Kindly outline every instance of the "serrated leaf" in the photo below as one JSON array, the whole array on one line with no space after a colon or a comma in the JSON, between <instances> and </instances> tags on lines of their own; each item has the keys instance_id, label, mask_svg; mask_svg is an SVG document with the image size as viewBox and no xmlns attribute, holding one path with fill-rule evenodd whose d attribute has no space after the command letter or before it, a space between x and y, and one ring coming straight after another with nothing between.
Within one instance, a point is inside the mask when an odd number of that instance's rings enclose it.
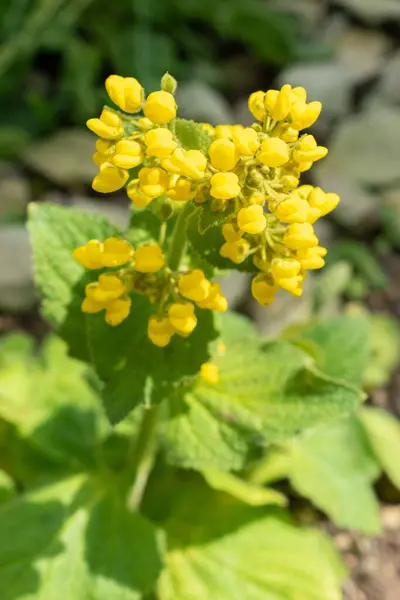
<instances>
[{"instance_id":1,"label":"serrated leaf","mask_svg":"<svg viewBox=\"0 0 400 600\"><path fill-rule=\"evenodd\" d=\"M181 119L177 118L175 122L175 132L182 146L186 150L194 149L202 151L207 156L209 147L212 141L212 140L208 134L200 124L190 120Z\"/></svg>"},{"instance_id":2,"label":"serrated leaf","mask_svg":"<svg viewBox=\"0 0 400 600\"><path fill-rule=\"evenodd\" d=\"M86 243L91 239L98 239L103 240L111 236L120 234L115 227L104 218L95 213L87 213L49 203L30 203L29 208L29 218L28 225L34 257L34 266L35 282L42 297L42 310L45 317L56 327L62 325L66 318L69 306L74 299L74 288L82 277L84 270L72 257L72 251L77 247Z\"/></svg>"},{"instance_id":3,"label":"serrated leaf","mask_svg":"<svg viewBox=\"0 0 400 600\"><path fill-rule=\"evenodd\" d=\"M222 257L219 252L220 249L225 242L222 233L221 223L226 219L223 213L214 212L208 207L199 207L190 219L188 225L187 233L189 242L192 247L199 255L202 259L206 261L215 268L222 269L233 269L252 273L256 270L250 258L246 259L243 263L237 265L228 259Z\"/></svg>"},{"instance_id":4,"label":"serrated leaf","mask_svg":"<svg viewBox=\"0 0 400 600\"><path fill-rule=\"evenodd\" d=\"M202 473L209 486L216 490L224 492L245 503L251 506L257 506L272 505L285 506L287 503L285 496L279 492L270 488L262 487L246 481L230 473L223 472L210 468L206 468Z\"/></svg>"},{"instance_id":5,"label":"serrated leaf","mask_svg":"<svg viewBox=\"0 0 400 600\"><path fill-rule=\"evenodd\" d=\"M189 393L179 392L168 401L168 414L163 422L161 431L163 447L168 462L183 468L201 470L212 466L223 471L238 470L244 467L249 451L249 445L245 435L235 427L218 419L213 412Z\"/></svg>"},{"instance_id":6,"label":"serrated leaf","mask_svg":"<svg viewBox=\"0 0 400 600\"><path fill-rule=\"evenodd\" d=\"M263 345L255 335L254 339L238 340L227 345L226 355L215 356L213 360L219 369L219 383L212 384L199 380L191 394L219 417L229 423L245 429L261 436L269 442L291 436L301 430L348 414L359 404L363 396L358 389L325 375L316 369L312 359L306 352L288 342L280 341Z\"/></svg>"},{"instance_id":7,"label":"serrated leaf","mask_svg":"<svg viewBox=\"0 0 400 600\"><path fill-rule=\"evenodd\" d=\"M400 451L400 423L395 417L379 409L367 407L363 407L358 414L361 422L367 435L375 456L382 466L382 467L394 484L400 489L400 465L399 461Z\"/></svg>"},{"instance_id":8,"label":"serrated leaf","mask_svg":"<svg viewBox=\"0 0 400 600\"><path fill-rule=\"evenodd\" d=\"M219 228L221 231L222 224L226 222L228 217L232 214L233 210L233 206L231 202L226 209L222 211L213 211L210 206L210 203L206 203L197 208L197 225L199 233L203 236L210 228Z\"/></svg>"},{"instance_id":9,"label":"serrated leaf","mask_svg":"<svg viewBox=\"0 0 400 600\"><path fill-rule=\"evenodd\" d=\"M72 355L93 365L103 385L103 398L109 418L114 422L120 420L139 403L151 404L160 402L186 378L194 378L203 363L209 359L208 345L217 335L213 325L213 317L210 311L198 311L198 326L192 335L186 339L175 337L167 348L161 349L154 346L147 337L147 319L155 311L148 299L137 295L133 295L130 316L118 327L110 327L105 323L103 314L85 315L80 310L87 276L82 276L82 268L72 259L72 249L92 238L103 239L113 233L107 223L95 216L59 207L43 204L31 210L30 228L34 247L37 282L48 306L52 306L52 313L59 328L59 334L67 341ZM63 260L61 268L57 270L58 260Z\"/></svg>"},{"instance_id":10,"label":"serrated leaf","mask_svg":"<svg viewBox=\"0 0 400 600\"><path fill-rule=\"evenodd\" d=\"M361 385L369 354L369 325L367 316L340 316L314 324L302 330L301 339L313 342L315 346L315 354L319 368L331 376L356 385Z\"/></svg>"},{"instance_id":11,"label":"serrated leaf","mask_svg":"<svg viewBox=\"0 0 400 600\"><path fill-rule=\"evenodd\" d=\"M84 476L79 475L18 498L0 507L0 597L4 600L14 600L22 597L26 600L54 600L59 597L68 600L139 600L144 592L150 589L156 580L161 565L157 546L155 529L139 513L129 513L124 506L124 500L114 482L107 491L99 486L99 482L91 481Z\"/></svg>"},{"instance_id":12,"label":"serrated leaf","mask_svg":"<svg viewBox=\"0 0 400 600\"><path fill-rule=\"evenodd\" d=\"M110 431L99 397L85 379L87 369L86 365L68 357L65 343L53 336L46 340L39 357L23 348L21 353L12 353L9 348L15 346L10 338L7 344L0 349L0 417L16 426L19 434L37 449L52 459L73 466L76 462L93 464L93 449L103 441Z\"/></svg>"},{"instance_id":13,"label":"serrated leaf","mask_svg":"<svg viewBox=\"0 0 400 600\"><path fill-rule=\"evenodd\" d=\"M371 483L378 477L380 471L365 434L357 419L353 417L306 432L285 445L288 460L287 475L295 489L302 495L312 501L315 506L325 511L337 526L355 529L371 534L376 534L380 531L379 506Z\"/></svg>"},{"instance_id":14,"label":"serrated leaf","mask_svg":"<svg viewBox=\"0 0 400 600\"><path fill-rule=\"evenodd\" d=\"M212 492L204 486L186 486L186 492L174 506L174 514L166 525L168 549L165 568L159 581L158 590L160 600L241 600L245 599L259 600L342 600L340 584L344 574L344 570L327 538L315 530L297 527L292 523L288 514L280 509L254 509L234 501L225 495Z\"/></svg>"}]
</instances>

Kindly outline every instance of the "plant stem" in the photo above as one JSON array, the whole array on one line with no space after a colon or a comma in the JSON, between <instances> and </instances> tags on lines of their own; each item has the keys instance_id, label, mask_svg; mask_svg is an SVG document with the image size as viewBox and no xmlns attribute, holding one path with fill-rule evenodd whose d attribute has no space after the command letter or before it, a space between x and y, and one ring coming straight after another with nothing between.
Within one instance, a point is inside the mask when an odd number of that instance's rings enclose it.
<instances>
[{"instance_id":1,"label":"plant stem","mask_svg":"<svg viewBox=\"0 0 400 600\"><path fill-rule=\"evenodd\" d=\"M178 215L171 238L168 256L168 265L171 271L177 271L185 252L186 246L186 230L187 220L192 209L191 203L187 202L183 209L181 209Z\"/></svg>"},{"instance_id":2,"label":"plant stem","mask_svg":"<svg viewBox=\"0 0 400 600\"><path fill-rule=\"evenodd\" d=\"M140 506L147 483L149 477L154 464L156 453L156 428L160 407L159 405L148 408L145 408L137 440L136 445L133 463L133 470L135 478L129 494L128 503L128 508L132 511L136 511Z\"/></svg>"}]
</instances>

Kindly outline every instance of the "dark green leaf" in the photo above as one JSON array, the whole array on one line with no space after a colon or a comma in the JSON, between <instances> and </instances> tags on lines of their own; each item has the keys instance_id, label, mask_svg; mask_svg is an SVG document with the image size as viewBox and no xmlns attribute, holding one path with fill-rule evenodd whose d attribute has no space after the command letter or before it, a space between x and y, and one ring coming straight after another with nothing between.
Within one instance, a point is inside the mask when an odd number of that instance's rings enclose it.
<instances>
[{"instance_id":1,"label":"dark green leaf","mask_svg":"<svg viewBox=\"0 0 400 600\"><path fill-rule=\"evenodd\" d=\"M183 148L187 150L195 149L203 152L207 156L209 147L212 141L212 140L208 134L200 124L194 121L177 118L175 124L175 128L176 134Z\"/></svg>"}]
</instances>

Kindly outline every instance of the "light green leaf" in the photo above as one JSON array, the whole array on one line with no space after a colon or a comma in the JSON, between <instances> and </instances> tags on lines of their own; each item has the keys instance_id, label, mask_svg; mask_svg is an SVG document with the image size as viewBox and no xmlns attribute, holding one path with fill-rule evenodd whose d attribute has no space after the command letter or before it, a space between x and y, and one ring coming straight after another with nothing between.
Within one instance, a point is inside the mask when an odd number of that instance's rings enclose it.
<instances>
[{"instance_id":1,"label":"light green leaf","mask_svg":"<svg viewBox=\"0 0 400 600\"><path fill-rule=\"evenodd\" d=\"M212 141L212 140L208 134L200 124L195 122L196 121L181 119L176 119L175 126L175 132L183 148L187 150L195 149L203 152L207 156L209 147Z\"/></svg>"},{"instance_id":2,"label":"light green leaf","mask_svg":"<svg viewBox=\"0 0 400 600\"><path fill-rule=\"evenodd\" d=\"M248 482L230 473L226 473L215 469L208 468L202 472L205 479L211 488L222 491L251 506L261 506L275 504L275 505L284 506L288 503L284 495L270 488L261 487L257 485Z\"/></svg>"},{"instance_id":3,"label":"light green leaf","mask_svg":"<svg viewBox=\"0 0 400 600\"><path fill-rule=\"evenodd\" d=\"M14 480L4 471L0 468L0 505L5 502L11 499L15 495L16 491L16 486Z\"/></svg>"},{"instance_id":4,"label":"light green leaf","mask_svg":"<svg viewBox=\"0 0 400 600\"><path fill-rule=\"evenodd\" d=\"M364 384L367 389L374 389L386 385L391 378L392 374L400 363L400 329L397 320L388 315L382 314L374 314L369 317L371 332L370 354L364 377Z\"/></svg>"},{"instance_id":5,"label":"light green leaf","mask_svg":"<svg viewBox=\"0 0 400 600\"><path fill-rule=\"evenodd\" d=\"M244 600L320 600L341 600L340 582L344 575L342 567L328 540L320 533L311 529L296 527L290 520L288 514L280 509L257 509L248 507L223 494L218 494L202 486L191 487L187 486L185 495L175 505L174 514L166 526L168 549L166 567L161 576L158 589L160 600Z\"/></svg>"},{"instance_id":6,"label":"light green leaf","mask_svg":"<svg viewBox=\"0 0 400 600\"><path fill-rule=\"evenodd\" d=\"M289 463L287 467L287 474L294 488L302 495L312 501L315 506L326 512L336 525L375 534L380 531L379 510L378 502L373 490L372 483L377 477L380 471L363 430L355 417L317 428L306 432L285 445L288 455Z\"/></svg>"},{"instance_id":7,"label":"light green leaf","mask_svg":"<svg viewBox=\"0 0 400 600\"><path fill-rule=\"evenodd\" d=\"M187 339L175 337L167 348L161 349L153 345L147 337L147 319L155 311L148 299L137 295L133 295L130 315L121 325L113 328L107 325L102 314L85 315L79 310L84 294L84 286L88 279L83 274L83 270L72 257L73 248L93 238L102 239L115 233L114 228L98 216L46 204L30 206L30 229L34 248L37 284L43 296L46 313L59 327L59 334L67 341L72 355L93 365L99 378L104 384L102 392L107 413L112 422L116 422L126 416L129 411L142 402L149 404L161 402L185 378L193 378L198 372L202 363L209 359L208 343L216 337L211 311L198 311L198 325L194 333Z\"/></svg>"},{"instance_id":8,"label":"light green leaf","mask_svg":"<svg viewBox=\"0 0 400 600\"><path fill-rule=\"evenodd\" d=\"M357 406L363 397L359 390L321 373L316 369L312 358L301 349L285 341L280 341L263 345L255 335L253 339L238 340L228 344L225 355L216 355L213 360L219 369L219 383L211 384L200 380L190 393L222 420L252 432L269 442L291 436L299 431L347 414Z\"/></svg>"},{"instance_id":9,"label":"light green leaf","mask_svg":"<svg viewBox=\"0 0 400 600\"><path fill-rule=\"evenodd\" d=\"M319 368L328 375L355 385L361 385L369 354L369 325L367 316L351 316L345 317L339 316L315 324L302 330L301 339L313 342L315 346L315 354Z\"/></svg>"},{"instance_id":10,"label":"light green leaf","mask_svg":"<svg viewBox=\"0 0 400 600\"><path fill-rule=\"evenodd\" d=\"M0 508L0 597L4 600L38 600L54 600L59 597L68 600L138 600L154 585L161 566L154 528L138 513L129 513L124 506L123 499L114 481L108 481L109 491L83 476L77 476L52 485L8 503Z\"/></svg>"},{"instance_id":11,"label":"light green leaf","mask_svg":"<svg viewBox=\"0 0 400 600\"><path fill-rule=\"evenodd\" d=\"M212 411L199 401L189 392L185 394L179 392L174 396L170 398L168 404L168 414L163 422L161 431L163 447L169 463L185 468L201 470L211 466L225 471L238 470L244 467L249 451L249 445L244 433L228 423L218 419Z\"/></svg>"},{"instance_id":12,"label":"light green leaf","mask_svg":"<svg viewBox=\"0 0 400 600\"><path fill-rule=\"evenodd\" d=\"M389 477L396 486L400 489L400 465L399 461L400 451L400 423L396 418L380 409L365 407L360 410L358 414L361 422L364 428L376 457Z\"/></svg>"},{"instance_id":13,"label":"light green leaf","mask_svg":"<svg viewBox=\"0 0 400 600\"><path fill-rule=\"evenodd\" d=\"M20 352L17 351L19 338L10 337L0 349L0 417L16 426L18 432L36 448L54 460L73 465L78 461L93 464L93 449L100 444L109 433L109 425L102 408L100 398L85 378L87 370L86 365L67 356L67 348L63 341L55 337L48 338L43 347L41 356L37 357L25 347L20 346Z\"/></svg>"}]
</instances>

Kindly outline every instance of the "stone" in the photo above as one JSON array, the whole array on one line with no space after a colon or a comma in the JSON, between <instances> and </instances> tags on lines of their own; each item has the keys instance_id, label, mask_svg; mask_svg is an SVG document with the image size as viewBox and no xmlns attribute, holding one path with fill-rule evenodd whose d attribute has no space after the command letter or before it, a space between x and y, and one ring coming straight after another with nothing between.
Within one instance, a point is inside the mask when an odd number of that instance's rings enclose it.
<instances>
[{"instance_id":1,"label":"stone","mask_svg":"<svg viewBox=\"0 0 400 600\"><path fill-rule=\"evenodd\" d=\"M97 213L106 217L111 223L115 225L123 231L128 229L130 218L130 201L122 202L117 201L97 200L81 196L72 196L70 199L70 203L72 207L83 211Z\"/></svg>"},{"instance_id":2,"label":"stone","mask_svg":"<svg viewBox=\"0 0 400 600\"><path fill-rule=\"evenodd\" d=\"M73 128L58 131L52 137L32 143L22 155L22 160L26 165L59 186L69 187L91 183L99 168L93 163L92 156L95 150L96 137L91 133L83 129Z\"/></svg>"},{"instance_id":3,"label":"stone","mask_svg":"<svg viewBox=\"0 0 400 600\"><path fill-rule=\"evenodd\" d=\"M250 286L251 278L248 274L242 273L235 271L231 271L227 276L218 278L218 283L220 284L223 295L227 298L229 307L231 310L237 308L245 298L248 292Z\"/></svg>"},{"instance_id":4,"label":"stone","mask_svg":"<svg viewBox=\"0 0 400 600\"><path fill-rule=\"evenodd\" d=\"M400 50L392 55L390 59L388 60L384 69L381 81L379 87L379 94L393 102L400 102Z\"/></svg>"},{"instance_id":5,"label":"stone","mask_svg":"<svg viewBox=\"0 0 400 600\"><path fill-rule=\"evenodd\" d=\"M369 24L373 25L377 25L386 21L400 21L400 2L397 0L335 0L336 4L348 9Z\"/></svg>"},{"instance_id":6,"label":"stone","mask_svg":"<svg viewBox=\"0 0 400 600\"><path fill-rule=\"evenodd\" d=\"M24 215L26 207L30 199L30 187L28 181L22 176L21 172L10 163L4 161L0 161L0 218L10 215Z\"/></svg>"},{"instance_id":7,"label":"stone","mask_svg":"<svg viewBox=\"0 0 400 600\"><path fill-rule=\"evenodd\" d=\"M194 120L200 122L207 122L213 125L222 124L229 124L233 123L233 115L229 104L225 98L218 92L206 84L200 81L191 81L179 85L176 95L179 108L179 113L181 117Z\"/></svg>"},{"instance_id":8,"label":"stone","mask_svg":"<svg viewBox=\"0 0 400 600\"><path fill-rule=\"evenodd\" d=\"M33 281L32 256L28 233L25 227L21 225L12 225L0 228L0 309L19 312L29 310L35 304L36 298Z\"/></svg>"}]
</instances>

